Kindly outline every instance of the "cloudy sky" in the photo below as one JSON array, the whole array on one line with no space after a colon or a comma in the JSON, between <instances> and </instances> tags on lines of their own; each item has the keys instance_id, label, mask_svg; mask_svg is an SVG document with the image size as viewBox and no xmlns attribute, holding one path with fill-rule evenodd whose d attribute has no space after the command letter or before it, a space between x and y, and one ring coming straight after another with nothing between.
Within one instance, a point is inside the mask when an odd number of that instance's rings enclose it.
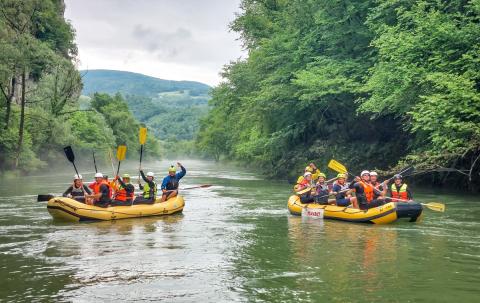
<instances>
[{"instance_id":1,"label":"cloudy sky","mask_svg":"<svg viewBox=\"0 0 480 303\"><path fill-rule=\"evenodd\" d=\"M137 72L164 79L179 80L194 80L213 85L218 84L221 79L219 73L223 65L240 57L245 57L236 33L229 32L228 25L239 11L240 0L66 0L66 8L65 17L71 21L76 30L76 39L79 50L81 69L111 69Z\"/></svg>"}]
</instances>

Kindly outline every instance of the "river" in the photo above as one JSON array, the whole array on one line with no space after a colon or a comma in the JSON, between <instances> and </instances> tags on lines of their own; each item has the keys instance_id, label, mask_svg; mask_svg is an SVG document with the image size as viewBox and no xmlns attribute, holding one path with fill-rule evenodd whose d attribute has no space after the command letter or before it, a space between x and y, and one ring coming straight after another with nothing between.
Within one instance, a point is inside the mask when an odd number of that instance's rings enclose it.
<instances>
[{"instance_id":1,"label":"river","mask_svg":"<svg viewBox=\"0 0 480 303\"><path fill-rule=\"evenodd\" d=\"M480 296L480 199L474 196L462 195L436 195L432 192L414 192L416 198L426 202L435 201L447 204L446 214L426 210L420 223L400 222L383 226L346 223L333 221L307 220L289 215L286 206L292 187L283 181L265 180L251 171L206 161L185 160L187 175L182 181L182 186L213 184L210 188L183 191L186 203L183 214L164 217L77 224L53 222L44 203L35 202L38 193L61 193L71 181L72 172L3 180L0 184L0 302L71 301L75 302L152 301L181 302L477 302ZM163 175L170 162L163 161L148 164L158 175ZM90 180L92 174L84 172L84 178Z\"/></svg>"}]
</instances>

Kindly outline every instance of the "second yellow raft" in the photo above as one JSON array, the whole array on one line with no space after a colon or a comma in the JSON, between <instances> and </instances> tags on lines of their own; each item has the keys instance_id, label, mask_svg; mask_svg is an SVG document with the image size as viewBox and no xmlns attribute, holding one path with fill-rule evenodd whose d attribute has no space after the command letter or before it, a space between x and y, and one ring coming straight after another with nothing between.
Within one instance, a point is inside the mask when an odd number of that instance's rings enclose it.
<instances>
[{"instance_id":1,"label":"second yellow raft","mask_svg":"<svg viewBox=\"0 0 480 303\"><path fill-rule=\"evenodd\" d=\"M304 208L313 209L324 209L324 218L352 222L363 223L386 224L391 223L400 218L408 218L410 222L415 222L422 213L423 209L421 204L413 202L409 203L395 203L391 202L384 205L366 210L362 210L349 207L342 207L334 205L322 205L313 203L305 204L300 202L300 198L296 195L292 195L288 201L288 208L290 212L295 215L302 215L302 211Z\"/></svg>"},{"instance_id":2,"label":"second yellow raft","mask_svg":"<svg viewBox=\"0 0 480 303\"><path fill-rule=\"evenodd\" d=\"M60 197L55 197L48 201L47 208L53 218L64 221L72 221L76 222L81 221L104 220L114 220L130 218L167 215L182 212L185 204L184 200L182 196L176 196L164 202L160 202L159 198L154 204L141 204L129 206L117 206L104 208L96 206L87 205L70 198Z\"/></svg>"}]
</instances>

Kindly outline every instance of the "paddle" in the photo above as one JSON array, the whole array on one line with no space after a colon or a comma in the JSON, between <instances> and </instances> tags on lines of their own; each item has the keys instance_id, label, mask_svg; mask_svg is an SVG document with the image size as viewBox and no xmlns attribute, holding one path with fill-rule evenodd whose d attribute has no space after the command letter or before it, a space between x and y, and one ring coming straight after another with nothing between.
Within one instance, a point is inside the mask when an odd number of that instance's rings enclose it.
<instances>
[{"instance_id":1,"label":"paddle","mask_svg":"<svg viewBox=\"0 0 480 303\"><path fill-rule=\"evenodd\" d=\"M121 162L122 161L125 159L126 153L127 148L126 145L119 145L117 149L117 154L116 154L118 162L117 172L115 176L118 176L120 168Z\"/></svg>"},{"instance_id":2,"label":"paddle","mask_svg":"<svg viewBox=\"0 0 480 303\"><path fill-rule=\"evenodd\" d=\"M76 174L79 175L79 174L74 162L75 161L75 157L72 149L71 146L66 146L68 147L64 147L64 152L68 160L73 164Z\"/></svg>"},{"instance_id":3,"label":"paddle","mask_svg":"<svg viewBox=\"0 0 480 303\"><path fill-rule=\"evenodd\" d=\"M198 186L184 188L180 190L187 190L201 188L207 188L213 186L210 184L206 184Z\"/></svg>"},{"instance_id":4,"label":"paddle","mask_svg":"<svg viewBox=\"0 0 480 303\"><path fill-rule=\"evenodd\" d=\"M347 171L346 167L342 164L333 159L332 158L328 164L328 167L335 171L339 173L347 173Z\"/></svg>"},{"instance_id":5,"label":"paddle","mask_svg":"<svg viewBox=\"0 0 480 303\"><path fill-rule=\"evenodd\" d=\"M412 174L415 170L416 169L412 166L410 166L397 173L403 176L407 176ZM392 177L386 180L387 182L391 181L394 177L393 175Z\"/></svg>"},{"instance_id":6,"label":"paddle","mask_svg":"<svg viewBox=\"0 0 480 303\"><path fill-rule=\"evenodd\" d=\"M140 152L139 170L138 181L140 184L140 173L142 160L143 154L143 149L145 142L146 144L147 132L147 128L143 127L139 129L139 142L141 147Z\"/></svg>"},{"instance_id":7,"label":"paddle","mask_svg":"<svg viewBox=\"0 0 480 303\"><path fill-rule=\"evenodd\" d=\"M436 202L423 203L417 201L417 203L419 203L434 211L443 212L445 212L445 204ZM397 202L411 202L408 200L401 199L395 198L390 198L391 200L395 200Z\"/></svg>"},{"instance_id":8,"label":"paddle","mask_svg":"<svg viewBox=\"0 0 480 303\"><path fill-rule=\"evenodd\" d=\"M112 152L110 148L108 149L108 153L110 160L112 168L112 174L115 174L114 164L112 154ZM113 177L115 177L114 175Z\"/></svg>"},{"instance_id":9,"label":"paddle","mask_svg":"<svg viewBox=\"0 0 480 303\"><path fill-rule=\"evenodd\" d=\"M95 153L96 152L92 151L93 158L95 170L96 174L98 172L96 162Z\"/></svg>"},{"instance_id":10,"label":"paddle","mask_svg":"<svg viewBox=\"0 0 480 303\"><path fill-rule=\"evenodd\" d=\"M39 194L37 198L37 202L46 202L50 200L56 196L49 194Z\"/></svg>"}]
</instances>

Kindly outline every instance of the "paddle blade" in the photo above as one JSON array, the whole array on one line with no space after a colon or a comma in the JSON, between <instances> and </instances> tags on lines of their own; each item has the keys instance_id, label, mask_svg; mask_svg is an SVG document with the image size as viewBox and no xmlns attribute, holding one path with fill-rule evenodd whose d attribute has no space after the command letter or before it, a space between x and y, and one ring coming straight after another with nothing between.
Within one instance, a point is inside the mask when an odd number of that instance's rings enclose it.
<instances>
[{"instance_id":1,"label":"paddle blade","mask_svg":"<svg viewBox=\"0 0 480 303\"><path fill-rule=\"evenodd\" d=\"M64 152L68 160L73 163L75 159L75 157L72 149L71 146L67 146L65 147L64 148Z\"/></svg>"},{"instance_id":2,"label":"paddle blade","mask_svg":"<svg viewBox=\"0 0 480 303\"><path fill-rule=\"evenodd\" d=\"M54 199L54 196L49 194L42 194L44 195L40 194L42 195L38 195L37 200L37 202L46 202L52 199L53 197Z\"/></svg>"},{"instance_id":3,"label":"paddle blade","mask_svg":"<svg viewBox=\"0 0 480 303\"><path fill-rule=\"evenodd\" d=\"M123 161L125 159L126 153L127 148L126 145L120 145L119 147L118 145L117 152L117 160L119 161Z\"/></svg>"},{"instance_id":4,"label":"paddle blade","mask_svg":"<svg viewBox=\"0 0 480 303\"><path fill-rule=\"evenodd\" d=\"M429 202L431 203L422 204L432 210L441 212L445 212L445 204L436 202Z\"/></svg>"},{"instance_id":5,"label":"paddle blade","mask_svg":"<svg viewBox=\"0 0 480 303\"><path fill-rule=\"evenodd\" d=\"M140 127L139 134L139 141L140 145L144 145L146 141L147 137L147 128L143 127L141 129Z\"/></svg>"},{"instance_id":6,"label":"paddle blade","mask_svg":"<svg viewBox=\"0 0 480 303\"><path fill-rule=\"evenodd\" d=\"M333 170L339 173L347 173L347 171L346 167L342 164L333 159L328 163L328 167Z\"/></svg>"}]
</instances>

